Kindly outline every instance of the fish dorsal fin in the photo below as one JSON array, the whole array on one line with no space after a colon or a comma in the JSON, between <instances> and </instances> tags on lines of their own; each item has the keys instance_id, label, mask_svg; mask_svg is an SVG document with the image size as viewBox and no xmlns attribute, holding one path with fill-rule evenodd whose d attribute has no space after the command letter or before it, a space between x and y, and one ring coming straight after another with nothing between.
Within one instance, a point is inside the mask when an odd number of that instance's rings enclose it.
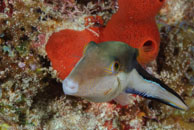
<instances>
[{"instance_id":1,"label":"fish dorsal fin","mask_svg":"<svg viewBox=\"0 0 194 130\"><path fill-rule=\"evenodd\" d=\"M83 55L87 54L92 48L97 47L97 44L93 41L90 42L86 45L85 46L83 51Z\"/></svg>"}]
</instances>

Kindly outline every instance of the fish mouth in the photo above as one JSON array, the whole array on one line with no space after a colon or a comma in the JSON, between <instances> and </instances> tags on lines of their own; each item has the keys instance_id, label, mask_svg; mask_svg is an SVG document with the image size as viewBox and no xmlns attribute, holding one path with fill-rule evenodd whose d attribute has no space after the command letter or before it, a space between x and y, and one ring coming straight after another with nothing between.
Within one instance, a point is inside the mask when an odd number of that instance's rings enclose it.
<instances>
[{"instance_id":1,"label":"fish mouth","mask_svg":"<svg viewBox=\"0 0 194 130\"><path fill-rule=\"evenodd\" d=\"M67 78L63 80L63 90L65 94L69 95L73 95L78 92L79 87L77 83L74 81L68 78Z\"/></svg>"},{"instance_id":2,"label":"fish mouth","mask_svg":"<svg viewBox=\"0 0 194 130\"><path fill-rule=\"evenodd\" d=\"M119 95L122 90L120 79L117 77L117 82L118 84L116 88L114 89L112 89L112 88L108 90L105 92L104 91L104 96L111 97L113 98L111 99L113 99Z\"/></svg>"},{"instance_id":3,"label":"fish mouth","mask_svg":"<svg viewBox=\"0 0 194 130\"><path fill-rule=\"evenodd\" d=\"M116 81L117 79L117 84L114 88L110 88L103 92L102 91L102 95L100 96L92 96L94 95L88 96L84 96L83 98L90 101L95 102L105 102L113 100L115 98L121 93L122 89L120 79L117 77Z\"/></svg>"}]
</instances>

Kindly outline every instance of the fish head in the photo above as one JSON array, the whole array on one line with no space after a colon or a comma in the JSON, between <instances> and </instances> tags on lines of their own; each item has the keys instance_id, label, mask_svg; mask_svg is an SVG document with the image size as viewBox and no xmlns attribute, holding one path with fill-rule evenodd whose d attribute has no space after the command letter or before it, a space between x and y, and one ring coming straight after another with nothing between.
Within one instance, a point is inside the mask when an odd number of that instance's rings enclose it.
<instances>
[{"instance_id":1,"label":"fish head","mask_svg":"<svg viewBox=\"0 0 194 130\"><path fill-rule=\"evenodd\" d=\"M88 47L85 47L83 56L80 60L76 65L72 71L63 81L63 89L65 94L70 95L81 97L96 102L102 102L109 101L113 99L119 95L127 86L126 82L127 78L126 76L129 71L133 68L133 63L134 57L136 58L137 53L136 49L131 47L124 43L120 42L104 42L99 44L93 43L95 42L91 42L86 46Z\"/></svg>"}]
</instances>

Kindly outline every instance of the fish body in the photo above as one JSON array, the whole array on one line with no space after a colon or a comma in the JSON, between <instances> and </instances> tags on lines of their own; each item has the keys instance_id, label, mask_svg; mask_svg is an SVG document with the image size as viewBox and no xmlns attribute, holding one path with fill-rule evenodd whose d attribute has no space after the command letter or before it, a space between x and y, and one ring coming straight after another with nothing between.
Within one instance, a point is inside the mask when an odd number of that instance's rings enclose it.
<instances>
[{"instance_id":1,"label":"fish body","mask_svg":"<svg viewBox=\"0 0 194 130\"><path fill-rule=\"evenodd\" d=\"M137 94L145 98L154 99L171 106L181 109L186 110L187 107L182 99L176 92L171 89L161 81L155 78L145 71L137 61L138 54L138 50L130 46L125 43L121 42L111 41L113 42L105 42L98 44L94 42L90 42L85 49L82 57L71 72L63 81L63 89L65 94L70 95L81 97L88 100L95 102L103 102L110 101L116 98L118 102L119 101L118 97L122 94L126 95L130 93Z\"/></svg>"}]
</instances>

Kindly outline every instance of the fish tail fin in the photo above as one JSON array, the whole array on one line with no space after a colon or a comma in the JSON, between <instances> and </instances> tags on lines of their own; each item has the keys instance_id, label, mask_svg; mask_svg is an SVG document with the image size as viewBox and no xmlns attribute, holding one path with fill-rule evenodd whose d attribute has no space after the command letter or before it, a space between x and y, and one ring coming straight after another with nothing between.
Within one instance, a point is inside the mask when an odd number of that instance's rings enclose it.
<instances>
[{"instance_id":1,"label":"fish tail fin","mask_svg":"<svg viewBox=\"0 0 194 130\"><path fill-rule=\"evenodd\" d=\"M187 110L188 108L187 106L181 97L173 90L166 85L161 81L159 79L155 78L152 76L142 68L140 64L137 63L136 67L132 70L130 79L131 83L130 83L128 88L126 88L125 92L127 93L131 93L139 95L143 97L151 99L156 100L163 103L176 108L183 110Z\"/></svg>"}]
</instances>

